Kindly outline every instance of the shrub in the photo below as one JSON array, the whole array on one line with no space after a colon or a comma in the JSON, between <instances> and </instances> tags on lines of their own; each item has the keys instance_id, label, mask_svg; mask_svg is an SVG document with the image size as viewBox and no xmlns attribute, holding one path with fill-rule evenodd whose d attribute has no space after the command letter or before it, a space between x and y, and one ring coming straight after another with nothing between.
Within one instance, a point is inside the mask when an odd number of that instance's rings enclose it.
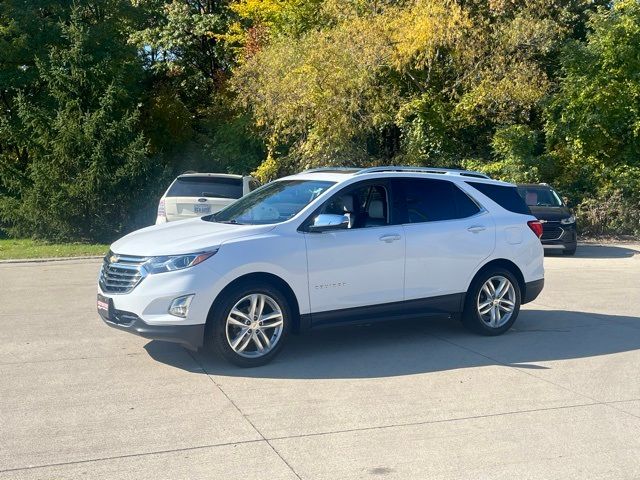
<instances>
[{"instance_id":1,"label":"shrub","mask_svg":"<svg viewBox=\"0 0 640 480\"><path fill-rule=\"evenodd\" d=\"M620 190L616 190L611 193L604 192L596 197L583 200L577 208L578 224L581 233L590 236L617 235L640 235L640 198L625 197Z\"/></svg>"}]
</instances>

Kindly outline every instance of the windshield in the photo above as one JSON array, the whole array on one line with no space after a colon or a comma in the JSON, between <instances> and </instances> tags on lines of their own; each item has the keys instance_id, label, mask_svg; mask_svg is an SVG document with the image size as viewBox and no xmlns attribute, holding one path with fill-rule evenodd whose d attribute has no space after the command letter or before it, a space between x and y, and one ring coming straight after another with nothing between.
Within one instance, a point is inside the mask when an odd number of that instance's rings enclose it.
<instances>
[{"instance_id":1,"label":"windshield","mask_svg":"<svg viewBox=\"0 0 640 480\"><path fill-rule=\"evenodd\" d=\"M559 207L563 205L561 200L554 190L548 187L527 186L527 187L522 186L518 188L518 192L528 206L546 206Z\"/></svg>"},{"instance_id":2,"label":"windshield","mask_svg":"<svg viewBox=\"0 0 640 480\"><path fill-rule=\"evenodd\" d=\"M280 223L293 217L312 201L334 184L335 182L303 180L285 180L272 182L254 191L220 211L208 219L212 221L226 223L248 224L252 225Z\"/></svg>"}]
</instances>

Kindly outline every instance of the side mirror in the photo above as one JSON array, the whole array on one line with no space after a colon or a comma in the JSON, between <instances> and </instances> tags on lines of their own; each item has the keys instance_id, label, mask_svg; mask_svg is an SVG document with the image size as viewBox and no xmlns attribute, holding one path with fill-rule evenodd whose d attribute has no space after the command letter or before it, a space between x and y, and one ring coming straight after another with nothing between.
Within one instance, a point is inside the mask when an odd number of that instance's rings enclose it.
<instances>
[{"instance_id":1,"label":"side mirror","mask_svg":"<svg viewBox=\"0 0 640 480\"><path fill-rule=\"evenodd\" d=\"M341 215L331 214L320 214L315 218L313 223L307 228L311 232L321 232L325 231L345 229L349 228L350 218L348 214Z\"/></svg>"}]
</instances>

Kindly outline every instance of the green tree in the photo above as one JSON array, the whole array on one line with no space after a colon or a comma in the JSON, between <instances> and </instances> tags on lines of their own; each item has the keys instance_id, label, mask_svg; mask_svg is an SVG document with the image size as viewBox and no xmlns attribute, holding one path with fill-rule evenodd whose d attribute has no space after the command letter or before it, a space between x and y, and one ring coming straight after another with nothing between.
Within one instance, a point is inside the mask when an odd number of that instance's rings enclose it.
<instances>
[{"instance_id":1,"label":"green tree","mask_svg":"<svg viewBox=\"0 0 640 480\"><path fill-rule=\"evenodd\" d=\"M595 233L640 233L640 224L636 213L640 200L640 4L633 0L620 0L613 3L612 8L600 8L590 19L585 42L571 42L561 55L562 75L559 87L546 112L547 149L560 167L560 180L565 188L580 205L581 214L589 220L589 229Z\"/></svg>"},{"instance_id":2,"label":"green tree","mask_svg":"<svg viewBox=\"0 0 640 480\"><path fill-rule=\"evenodd\" d=\"M145 141L138 126L138 93L143 70L135 49L126 45L126 30L136 13L127 1L113 0L100 7L78 4L72 9L68 20L60 19L58 25L61 33L58 44L49 48L47 56L33 60L37 76L34 81L41 93L35 96L23 88L15 98L16 122L12 129L12 139L18 151L25 152L26 168L19 164L24 160L13 154L3 155L0 176L8 194L0 196L0 216L11 234L64 240L69 239L107 240L136 225L137 213L146 200L148 181L151 167L145 155Z\"/></svg>"},{"instance_id":3,"label":"green tree","mask_svg":"<svg viewBox=\"0 0 640 480\"><path fill-rule=\"evenodd\" d=\"M497 129L493 137L492 144L495 161L489 163L474 161L465 161L464 166L470 169L483 171L495 178L510 182L523 183L540 181L541 175L538 167L541 161L538 155L540 146L539 133L524 125L511 125Z\"/></svg>"},{"instance_id":4,"label":"green tree","mask_svg":"<svg viewBox=\"0 0 640 480\"><path fill-rule=\"evenodd\" d=\"M589 158L608 166L627 165L640 167L640 4L632 0L622 0L614 3L612 10L602 9L592 17L586 43L572 42L563 52L562 61L563 71L559 89L548 109L546 129L550 150L565 151L569 160L579 161Z\"/></svg>"},{"instance_id":5,"label":"green tree","mask_svg":"<svg viewBox=\"0 0 640 480\"><path fill-rule=\"evenodd\" d=\"M0 162L9 160L11 165L4 163L9 169L4 171L3 182L0 182L0 194L5 193L24 173L28 164L28 150L18 144L14 135L18 120L15 100L20 91L33 98L40 95L38 71L36 67L36 59L46 56L48 49L59 41L60 32L59 20L67 16L63 1L53 0L35 0L29 1L5 0L0 3Z\"/></svg>"},{"instance_id":6,"label":"green tree","mask_svg":"<svg viewBox=\"0 0 640 480\"><path fill-rule=\"evenodd\" d=\"M159 158L177 173L186 169L248 173L256 166L264 155L264 145L254 133L245 115L235 109L227 84L235 59L234 49L229 46L229 31L236 18L227 1L163 0L143 0L139 5L146 14L143 27L130 33L130 42L137 47L147 69L150 73L142 125L149 140L150 153Z\"/></svg>"}]
</instances>

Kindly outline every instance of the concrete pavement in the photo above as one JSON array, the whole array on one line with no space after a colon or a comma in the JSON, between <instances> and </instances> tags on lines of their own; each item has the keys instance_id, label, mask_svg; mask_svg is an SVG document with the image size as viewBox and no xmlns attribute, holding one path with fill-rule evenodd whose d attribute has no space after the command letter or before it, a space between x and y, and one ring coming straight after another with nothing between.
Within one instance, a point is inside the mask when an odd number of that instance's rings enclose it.
<instances>
[{"instance_id":1,"label":"concrete pavement","mask_svg":"<svg viewBox=\"0 0 640 480\"><path fill-rule=\"evenodd\" d=\"M99 263L92 260L0 266L0 479L121 478L301 479L412 478L527 479L640 478L640 245L584 245L575 257L546 257L547 286L537 301L524 307L516 326L504 336L486 339L466 332L456 321L439 320L334 329L294 338L274 363L258 369L241 370L204 355L190 353L177 346L150 341L105 327L95 314L95 280Z\"/></svg>"}]
</instances>

